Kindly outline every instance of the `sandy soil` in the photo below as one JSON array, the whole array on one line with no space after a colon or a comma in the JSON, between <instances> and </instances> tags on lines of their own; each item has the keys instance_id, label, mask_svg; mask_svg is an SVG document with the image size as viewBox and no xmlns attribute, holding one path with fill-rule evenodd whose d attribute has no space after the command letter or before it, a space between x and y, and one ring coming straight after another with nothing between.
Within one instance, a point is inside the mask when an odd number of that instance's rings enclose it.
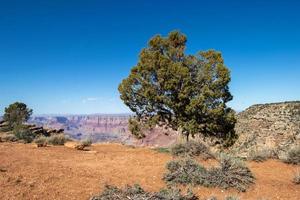
<instances>
[{"instance_id":1,"label":"sandy soil","mask_svg":"<svg viewBox=\"0 0 300 200\"><path fill-rule=\"evenodd\" d=\"M73 146L71 145L56 147L37 148L31 144L26 144L0 143L0 200L27 199L41 199L45 200L50 199L77 199L84 200L100 192L105 184L111 184L119 186L123 186L129 184L139 183L147 190L156 191L165 186L161 178L165 170L165 163L173 158L169 155L164 153L159 153L150 149L142 148L133 148L115 144L108 144L94 145L90 151L79 151L69 147ZM234 190L223 190L216 188L208 188L200 187L194 188L194 192L202 198L213 196L223 199L228 195L236 195L243 199L255 200L278 199L300 199L300 185L296 185L292 183L293 176L297 169L297 166L288 165L274 160L270 160L263 163L247 163L257 178L256 184L244 193L239 193Z\"/></svg>"}]
</instances>

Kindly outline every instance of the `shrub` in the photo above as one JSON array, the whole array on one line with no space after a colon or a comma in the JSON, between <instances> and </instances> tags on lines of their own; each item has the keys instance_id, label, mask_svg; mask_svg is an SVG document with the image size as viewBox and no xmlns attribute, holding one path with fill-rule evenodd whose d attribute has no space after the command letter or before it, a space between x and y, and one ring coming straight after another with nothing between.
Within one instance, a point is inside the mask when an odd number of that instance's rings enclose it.
<instances>
[{"instance_id":1,"label":"shrub","mask_svg":"<svg viewBox=\"0 0 300 200\"><path fill-rule=\"evenodd\" d=\"M168 162L166 168L170 171L164 175L163 180L170 182L182 184L187 185L187 184L202 185L206 185L206 180L207 170L195 161L191 159L186 159L182 160L177 160Z\"/></svg>"},{"instance_id":2,"label":"shrub","mask_svg":"<svg viewBox=\"0 0 300 200\"><path fill-rule=\"evenodd\" d=\"M266 159L274 158L278 158L275 152L271 150L267 149L263 149L259 150L254 150L250 151L248 156L248 160L258 162L262 162L268 160Z\"/></svg>"},{"instance_id":3,"label":"shrub","mask_svg":"<svg viewBox=\"0 0 300 200\"><path fill-rule=\"evenodd\" d=\"M29 143L33 141L35 139L36 135L31 132L28 128L22 125L14 127L13 132L15 136L18 140L21 140L25 142L25 143Z\"/></svg>"},{"instance_id":4,"label":"shrub","mask_svg":"<svg viewBox=\"0 0 300 200\"><path fill-rule=\"evenodd\" d=\"M6 142L14 142L18 140L18 138L13 134L6 134L2 136L1 137L1 141Z\"/></svg>"},{"instance_id":5,"label":"shrub","mask_svg":"<svg viewBox=\"0 0 300 200\"><path fill-rule=\"evenodd\" d=\"M41 136L37 138L33 141L37 144L37 147L46 147L48 142L48 140L47 142L48 138L44 136Z\"/></svg>"},{"instance_id":6,"label":"shrub","mask_svg":"<svg viewBox=\"0 0 300 200\"><path fill-rule=\"evenodd\" d=\"M227 189L228 188L234 188L240 191L244 191L248 188L250 184L254 183L254 177L248 167L241 161L235 158L222 154L220 158L220 166L207 169L200 165L196 161L189 159L182 160L176 161L172 161L167 164L168 173L164 174L163 180L170 182L186 185L189 184L198 185L202 185L208 187L219 187Z\"/></svg>"},{"instance_id":7,"label":"shrub","mask_svg":"<svg viewBox=\"0 0 300 200\"><path fill-rule=\"evenodd\" d=\"M208 148L208 147L203 144L204 143L193 141L189 141L189 142L177 144L172 147L171 150L172 155L177 156L201 156L201 158L205 159L214 158L214 157Z\"/></svg>"},{"instance_id":8,"label":"shrub","mask_svg":"<svg viewBox=\"0 0 300 200\"><path fill-rule=\"evenodd\" d=\"M209 174L208 179L209 185L216 186L227 189L228 188L234 188L240 191L246 191L246 190L250 185L254 183L254 177L252 173L249 169L245 164L245 163L238 159L225 154L221 154L220 159L220 167L213 167L213 168L209 170Z\"/></svg>"},{"instance_id":9,"label":"shrub","mask_svg":"<svg viewBox=\"0 0 300 200\"><path fill-rule=\"evenodd\" d=\"M227 200L239 200L239 197L233 196L228 196L224 199Z\"/></svg>"},{"instance_id":10,"label":"shrub","mask_svg":"<svg viewBox=\"0 0 300 200\"><path fill-rule=\"evenodd\" d=\"M195 195L190 192L186 195L182 195L180 194L180 190L171 188L161 190L160 192L154 193L147 192L142 189L140 185L135 185L133 186L128 186L123 189L120 189L114 186L106 186L103 192L97 196L93 196L90 200L129 200L127 199L136 200L142 200L140 199L149 200L198 200L198 199Z\"/></svg>"},{"instance_id":11,"label":"shrub","mask_svg":"<svg viewBox=\"0 0 300 200\"><path fill-rule=\"evenodd\" d=\"M65 143L68 139L64 134L56 134L54 135L50 135L52 136L48 137L47 142L48 144L57 145L64 145Z\"/></svg>"},{"instance_id":12,"label":"shrub","mask_svg":"<svg viewBox=\"0 0 300 200\"><path fill-rule=\"evenodd\" d=\"M91 139L87 139L82 141L74 147L76 148L74 149L80 150L84 150L86 147L91 146L92 142L92 140Z\"/></svg>"},{"instance_id":13,"label":"shrub","mask_svg":"<svg viewBox=\"0 0 300 200\"><path fill-rule=\"evenodd\" d=\"M153 150L158 152L161 153L170 153L170 149L169 148L159 147L158 148L154 148Z\"/></svg>"},{"instance_id":14,"label":"shrub","mask_svg":"<svg viewBox=\"0 0 300 200\"><path fill-rule=\"evenodd\" d=\"M300 184L300 171L298 170L295 174L293 180L294 183L296 184Z\"/></svg>"},{"instance_id":15,"label":"shrub","mask_svg":"<svg viewBox=\"0 0 300 200\"><path fill-rule=\"evenodd\" d=\"M288 150L286 157L283 161L289 164L300 164L300 145L298 146L297 146Z\"/></svg>"}]
</instances>

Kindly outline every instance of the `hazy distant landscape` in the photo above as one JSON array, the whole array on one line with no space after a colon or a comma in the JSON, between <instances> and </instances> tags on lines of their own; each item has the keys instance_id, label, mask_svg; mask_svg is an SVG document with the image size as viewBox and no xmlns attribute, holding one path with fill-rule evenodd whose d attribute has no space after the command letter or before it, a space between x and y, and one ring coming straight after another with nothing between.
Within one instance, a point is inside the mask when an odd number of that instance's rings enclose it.
<instances>
[{"instance_id":1,"label":"hazy distant landscape","mask_svg":"<svg viewBox=\"0 0 300 200\"><path fill-rule=\"evenodd\" d=\"M29 122L37 125L56 129L64 129L66 134L70 136L71 138L79 140L89 138L93 140L93 142L129 142L130 138L130 134L128 132L128 120L131 114L93 114L91 115L46 115L34 116L30 118Z\"/></svg>"}]
</instances>

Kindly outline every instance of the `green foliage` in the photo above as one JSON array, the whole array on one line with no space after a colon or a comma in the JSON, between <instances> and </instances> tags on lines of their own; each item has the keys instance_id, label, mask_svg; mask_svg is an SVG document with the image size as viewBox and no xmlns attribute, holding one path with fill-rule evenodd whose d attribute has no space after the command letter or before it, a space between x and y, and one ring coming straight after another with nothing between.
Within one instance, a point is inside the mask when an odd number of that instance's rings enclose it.
<instances>
[{"instance_id":1,"label":"green foliage","mask_svg":"<svg viewBox=\"0 0 300 200\"><path fill-rule=\"evenodd\" d=\"M172 161L167 164L168 173L164 175L163 179L168 182L186 185L189 184L198 185L202 185L208 187L220 187L225 189L230 188L234 188L240 191L245 191L250 185L254 183L254 179L253 175L249 169L240 160L224 155L222 155L220 159L220 166L207 169L202 166L195 161L190 159L181 160L177 161Z\"/></svg>"},{"instance_id":2,"label":"green foliage","mask_svg":"<svg viewBox=\"0 0 300 200\"><path fill-rule=\"evenodd\" d=\"M300 164L300 146L295 146L297 147L294 147L288 150L287 155L285 159L283 161L289 164L293 164L298 165Z\"/></svg>"},{"instance_id":3,"label":"green foliage","mask_svg":"<svg viewBox=\"0 0 300 200\"><path fill-rule=\"evenodd\" d=\"M23 103L19 102L16 102L10 105L8 106L10 107L5 108L5 112L3 118L4 121L8 122L9 127L12 129L17 126L20 126L22 123L27 121L30 117L32 113L32 109L27 108L27 105Z\"/></svg>"},{"instance_id":4,"label":"green foliage","mask_svg":"<svg viewBox=\"0 0 300 200\"><path fill-rule=\"evenodd\" d=\"M132 68L130 74L119 86L119 90L121 98L128 107L136 114L139 119L147 119L147 123L164 123L176 130L181 130L186 137L200 133L206 136L212 136L226 140L226 144L232 144L231 140L236 137L233 127L236 121L234 111L225 104L233 98L229 91L230 73L224 62L220 52L212 50L201 52L196 55L186 55L185 52L187 37L179 32L175 31L170 33L167 38L159 35L154 36L149 42L147 47L141 51L137 65ZM136 126L133 126L134 133L141 139L142 135L136 133L141 130Z\"/></svg>"},{"instance_id":5,"label":"green foliage","mask_svg":"<svg viewBox=\"0 0 300 200\"><path fill-rule=\"evenodd\" d=\"M136 184L136 185L132 186L128 186L123 189L120 189L114 186L111 186L107 185L102 193L98 195L91 198L90 200L129 200L127 199L134 200L186 200L198 200L198 199L193 193L189 191L188 194L184 195L181 194L179 189L172 188L162 189L160 192L154 193L144 191L140 186Z\"/></svg>"},{"instance_id":6,"label":"green foliage","mask_svg":"<svg viewBox=\"0 0 300 200\"><path fill-rule=\"evenodd\" d=\"M35 139L36 135L31 132L28 128L28 127L22 125L18 125L13 128L13 132L15 136L18 140L21 140L25 142L25 143L29 143L33 141Z\"/></svg>"},{"instance_id":7,"label":"green foliage","mask_svg":"<svg viewBox=\"0 0 300 200\"><path fill-rule=\"evenodd\" d=\"M189 141L185 143L181 143L174 145L171 149L171 151L172 155L177 156L190 156L194 157L195 156L199 156L203 159L205 160L207 159L214 158L213 154L210 151L207 146L206 147L203 143L194 141Z\"/></svg>"},{"instance_id":8,"label":"green foliage","mask_svg":"<svg viewBox=\"0 0 300 200\"><path fill-rule=\"evenodd\" d=\"M128 127L130 132L138 139L141 139L145 137L144 133L142 131L142 125L140 121L136 118L130 118L129 121Z\"/></svg>"},{"instance_id":9,"label":"green foliage","mask_svg":"<svg viewBox=\"0 0 300 200\"><path fill-rule=\"evenodd\" d=\"M64 145L67 140L68 142L68 138L63 134L57 134L53 135L52 134L49 138L48 136L47 142L48 144L57 145Z\"/></svg>"}]
</instances>

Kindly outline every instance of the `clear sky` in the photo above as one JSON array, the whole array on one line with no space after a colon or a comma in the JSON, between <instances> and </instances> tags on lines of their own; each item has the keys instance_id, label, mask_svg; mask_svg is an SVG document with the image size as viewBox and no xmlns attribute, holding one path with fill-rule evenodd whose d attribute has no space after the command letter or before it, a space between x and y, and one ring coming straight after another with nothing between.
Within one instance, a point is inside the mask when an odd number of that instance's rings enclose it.
<instances>
[{"instance_id":1,"label":"clear sky","mask_svg":"<svg viewBox=\"0 0 300 200\"><path fill-rule=\"evenodd\" d=\"M35 0L0 0L0 115L6 106L15 101L23 101L33 109L35 114L62 113L76 114L97 113L123 113L129 111L120 100L117 88L120 81L128 75L130 68L136 64L139 52L146 45L149 38L158 33L164 35L173 30L178 29L188 36L187 53L193 54L201 50L214 49L221 51L225 60L225 64L230 68L232 77L230 88L235 99L229 104L236 110L241 110L253 104L260 103L293 100L300 100L300 1L282 0L250 0L246 1L236 0L195 1L183 0L178 1L174 0L130 0L126 1L100 0Z\"/></svg>"}]
</instances>

